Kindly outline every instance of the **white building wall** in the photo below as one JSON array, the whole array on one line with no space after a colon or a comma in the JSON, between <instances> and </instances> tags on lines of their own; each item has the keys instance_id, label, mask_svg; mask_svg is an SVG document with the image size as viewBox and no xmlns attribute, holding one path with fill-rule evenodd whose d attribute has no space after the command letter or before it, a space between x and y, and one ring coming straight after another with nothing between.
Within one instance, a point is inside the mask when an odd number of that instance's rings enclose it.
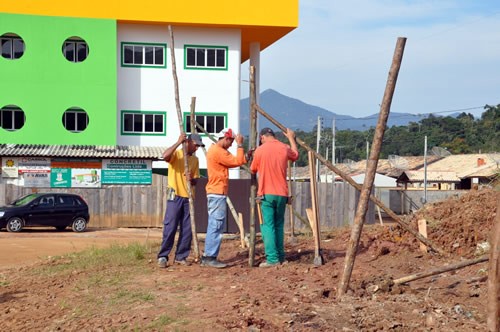
<instances>
[{"instance_id":1,"label":"white building wall","mask_svg":"<svg viewBox=\"0 0 500 332\"><path fill-rule=\"evenodd\" d=\"M158 25L118 24L117 55L118 76L117 145L163 146L170 146L176 141L179 135L179 126L175 98L175 94L170 51L170 37L168 26ZM227 113L227 126L239 133L240 68L241 58L241 34L239 29L217 29L185 27L173 27L175 52L176 69L179 86L179 98L182 113L190 112L191 97L196 97L196 112ZM121 67L121 42L146 43L162 43L167 44L166 60L167 68L139 68ZM154 111L167 112L166 136L130 136L121 134L121 110ZM228 46L228 59L228 70L184 70L184 44L199 45ZM197 153L200 160L200 168L206 168L206 162L203 152L200 148ZM212 143L207 137L202 137L207 149ZM235 145L230 150L233 154L237 151Z\"/></svg>"}]
</instances>

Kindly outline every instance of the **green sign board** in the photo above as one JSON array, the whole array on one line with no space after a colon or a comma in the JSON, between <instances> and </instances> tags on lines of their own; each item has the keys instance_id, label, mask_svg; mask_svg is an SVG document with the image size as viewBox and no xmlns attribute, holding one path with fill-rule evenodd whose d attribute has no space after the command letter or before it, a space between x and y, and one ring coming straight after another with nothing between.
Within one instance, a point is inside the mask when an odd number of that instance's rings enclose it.
<instances>
[{"instance_id":1,"label":"green sign board","mask_svg":"<svg viewBox=\"0 0 500 332\"><path fill-rule=\"evenodd\" d=\"M51 172L50 181L50 186L54 188L70 188L71 186L71 169L69 168L52 168Z\"/></svg>"},{"instance_id":2,"label":"green sign board","mask_svg":"<svg viewBox=\"0 0 500 332\"><path fill-rule=\"evenodd\" d=\"M152 170L146 170L134 169L136 170L128 169L102 169L102 184L152 184Z\"/></svg>"}]
</instances>

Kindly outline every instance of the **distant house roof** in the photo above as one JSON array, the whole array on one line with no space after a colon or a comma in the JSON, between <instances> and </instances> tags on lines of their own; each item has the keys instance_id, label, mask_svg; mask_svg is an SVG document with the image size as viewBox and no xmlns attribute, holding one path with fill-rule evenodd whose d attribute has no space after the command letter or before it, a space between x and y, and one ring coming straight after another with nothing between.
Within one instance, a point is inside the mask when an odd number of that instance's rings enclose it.
<instances>
[{"instance_id":1,"label":"distant house roof","mask_svg":"<svg viewBox=\"0 0 500 332\"><path fill-rule=\"evenodd\" d=\"M452 183L459 183L460 179L454 171L427 171L427 182L436 182L443 183L447 182ZM397 182L403 182L420 183L424 182L425 173L424 170L416 170L414 171L406 171L398 177Z\"/></svg>"},{"instance_id":2,"label":"distant house roof","mask_svg":"<svg viewBox=\"0 0 500 332\"><path fill-rule=\"evenodd\" d=\"M144 159L157 160L161 159L163 153L167 147L124 146L94 145L41 145L19 144L0 144L0 157L60 157L83 158L106 158L129 159Z\"/></svg>"},{"instance_id":3,"label":"distant house roof","mask_svg":"<svg viewBox=\"0 0 500 332\"><path fill-rule=\"evenodd\" d=\"M379 159L377 167L376 173L396 178L405 170L412 170L422 168L424 165L424 156L410 156L406 157L400 157L400 159L405 161L405 169L395 167L401 165L394 165L387 159ZM366 172L366 160L362 160L358 162L346 163L341 163L335 164L335 167L344 173L352 177L356 175L363 174ZM300 179L309 178L309 168L307 167L297 167L295 176ZM321 165L320 170L320 175L332 175L333 173L328 167ZM427 163L430 164L440 159L441 157L432 155L427 157Z\"/></svg>"},{"instance_id":4,"label":"distant house roof","mask_svg":"<svg viewBox=\"0 0 500 332\"><path fill-rule=\"evenodd\" d=\"M456 171L458 178L485 177L491 177L498 173L498 166L496 160L500 160L500 154L463 154L459 155L450 155L426 167L428 171Z\"/></svg>"}]
</instances>

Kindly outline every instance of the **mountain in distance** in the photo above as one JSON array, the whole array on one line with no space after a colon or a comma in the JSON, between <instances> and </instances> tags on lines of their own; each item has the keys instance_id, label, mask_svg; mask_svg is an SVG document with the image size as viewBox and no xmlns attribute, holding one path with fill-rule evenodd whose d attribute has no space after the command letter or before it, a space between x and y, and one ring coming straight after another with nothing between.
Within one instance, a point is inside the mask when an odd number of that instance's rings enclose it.
<instances>
[{"instance_id":1,"label":"mountain in distance","mask_svg":"<svg viewBox=\"0 0 500 332\"><path fill-rule=\"evenodd\" d=\"M297 99L291 98L271 89L267 89L260 94L259 106L270 115L284 126L296 130L301 130L309 133L317 124L318 115L323 118L323 127L327 128L331 128L333 119L335 117L337 130L353 130L364 131L376 126L378 120L379 114L375 114L365 117L357 118L350 116L337 114L322 108L305 103ZM388 127L406 125L410 122L417 122L426 117L426 115L417 115L406 113L390 113L388 121ZM240 130L243 135L248 135L249 131L249 98L240 99ZM269 127L275 129L275 126L262 116L258 114L259 122L259 128Z\"/></svg>"}]
</instances>

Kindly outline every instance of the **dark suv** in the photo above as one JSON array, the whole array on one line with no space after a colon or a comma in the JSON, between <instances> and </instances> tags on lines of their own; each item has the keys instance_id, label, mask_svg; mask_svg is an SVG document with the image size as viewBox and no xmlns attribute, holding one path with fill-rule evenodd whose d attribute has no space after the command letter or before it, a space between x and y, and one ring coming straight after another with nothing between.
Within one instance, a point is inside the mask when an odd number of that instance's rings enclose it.
<instances>
[{"instance_id":1,"label":"dark suv","mask_svg":"<svg viewBox=\"0 0 500 332\"><path fill-rule=\"evenodd\" d=\"M63 193L34 193L19 198L9 205L0 207L0 229L5 228L10 232L20 232L24 226L52 226L59 230L63 230L67 227L71 225L73 231L78 232L82 232L86 230L89 219L89 212L87 203L78 195Z\"/></svg>"}]
</instances>

